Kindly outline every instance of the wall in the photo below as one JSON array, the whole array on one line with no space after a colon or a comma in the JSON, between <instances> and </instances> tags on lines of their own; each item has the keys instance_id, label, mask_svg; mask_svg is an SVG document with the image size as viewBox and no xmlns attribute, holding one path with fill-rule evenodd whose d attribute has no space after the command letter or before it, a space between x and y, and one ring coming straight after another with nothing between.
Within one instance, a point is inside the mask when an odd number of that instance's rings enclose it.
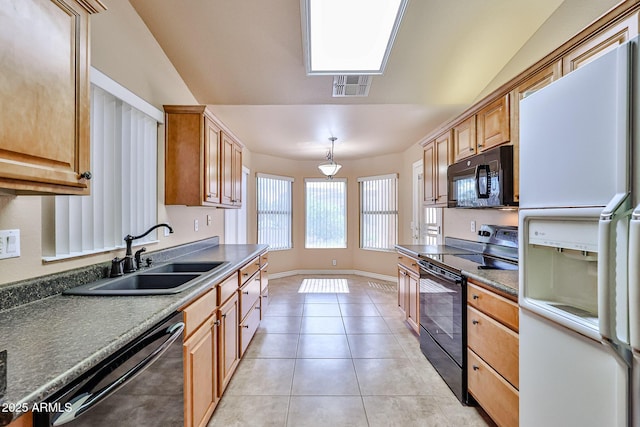
<instances>
[{"instance_id":1,"label":"wall","mask_svg":"<svg viewBox=\"0 0 640 427\"><path fill-rule=\"evenodd\" d=\"M93 66L161 110L163 104L193 104L197 102L164 53L127 0L112 0L107 2L108 10L92 17L91 27L92 39L92 49L91 62ZM117 255L122 255L122 251L85 257L68 261L42 264L42 242L43 226L40 196L0 196L0 229L21 229L21 257L12 259L0 260L0 285L16 281L106 261ZM209 208L174 206L165 206L160 202L157 221L170 223L176 232L166 238L159 232L159 243L146 245L150 251L223 234L223 211ZM163 184L164 180L164 128L160 125L159 157L158 200L164 200ZM213 219L212 226L206 226L206 215L211 215ZM194 232L193 221L199 219L199 232ZM145 230L132 230L133 235Z\"/></svg>"},{"instance_id":2,"label":"wall","mask_svg":"<svg viewBox=\"0 0 640 427\"><path fill-rule=\"evenodd\" d=\"M573 0L565 0L547 20L496 76L484 90L480 93L475 102L481 99L560 46L619 3L621 0L599 0L595 1Z\"/></svg>"},{"instance_id":3,"label":"wall","mask_svg":"<svg viewBox=\"0 0 640 427\"><path fill-rule=\"evenodd\" d=\"M406 205L402 199L403 189L406 184L410 184L410 176L404 172L403 155L399 154L349 161L337 159L343 166L338 176L347 179L347 249L304 249L305 232L304 179L322 177L316 166L323 160L313 161L293 161L263 154L251 153L251 176L248 189L250 194L255 194L255 173L265 173L294 177L293 190L293 250L274 251L270 252L270 273L277 273L301 270L314 271L331 271L356 270L391 276L395 276L395 254L388 252L367 251L359 249L358 177L397 173L399 177L401 219ZM254 239L256 235L255 220L250 226L249 236ZM255 205L248 213L249 218L255 218ZM337 266L331 265L335 258Z\"/></svg>"}]
</instances>

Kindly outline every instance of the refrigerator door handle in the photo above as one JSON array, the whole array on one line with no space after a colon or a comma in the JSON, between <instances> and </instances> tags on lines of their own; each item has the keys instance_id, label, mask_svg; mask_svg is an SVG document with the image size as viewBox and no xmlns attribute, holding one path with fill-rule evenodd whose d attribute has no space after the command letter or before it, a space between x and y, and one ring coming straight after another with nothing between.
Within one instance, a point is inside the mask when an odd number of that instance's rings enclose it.
<instances>
[{"instance_id":1,"label":"refrigerator door handle","mask_svg":"<svg viewBox=\"0 0 640 427\"><path fill-rule=\"evenodd\" d=\"M616 287L615 249L616 227L619 220L630 213L630 195L626 193L617 193L601 213L598 228L598 256L597 279L598 307L598 320L600 333L608 342L617 342L615 315Z\"/></svg>"},{"instance_id":2,"label":"refrigerator door handle","mask_svg":"<svg viewBox=\"0 0 640 427\"><path fill-rule=\"evenodd\" d=\"M629 248L628 252L629 262L628 274L629 309L630 341L631 347L640 350L640 255L640 205L638 205L633 212L629 226Z\"/></svg>"}]
</instances>

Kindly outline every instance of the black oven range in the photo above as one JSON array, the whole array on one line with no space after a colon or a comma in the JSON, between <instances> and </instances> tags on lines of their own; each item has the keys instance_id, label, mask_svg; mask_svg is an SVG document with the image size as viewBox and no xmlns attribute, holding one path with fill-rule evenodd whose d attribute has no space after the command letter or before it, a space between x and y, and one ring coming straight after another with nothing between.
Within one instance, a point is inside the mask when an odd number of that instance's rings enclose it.
<instances>
[{"instance_id":1,"label":"black oven range","mask_svg":"<svg viewBox=\"0 0 640 427\"><path fill-rule=\"evenodd\" d=\"M516 269L518 256L517 237L517 227L503 226L483 225L478 233L478 242L447 238L444 253L421 256L420 263L420 293L419 297L420 329L420 346L423 353L445 381L457 398L464 404L473 405L476 401L467 393L466 310L467 292L466 279L453 260L461 258L476 264L466 263L480 269Z\"/></svg>"}]
</instances>

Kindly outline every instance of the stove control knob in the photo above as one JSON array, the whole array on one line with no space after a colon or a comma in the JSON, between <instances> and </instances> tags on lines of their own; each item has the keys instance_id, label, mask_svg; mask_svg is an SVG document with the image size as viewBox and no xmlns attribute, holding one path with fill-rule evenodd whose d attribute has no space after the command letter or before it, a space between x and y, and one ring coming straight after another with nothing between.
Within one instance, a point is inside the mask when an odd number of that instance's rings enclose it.
<instances>
[{"instance_id":1,"label":"stove control knob","mask_svg":"<svg viewBox=\"0 0 640 427\"><path fill-rule=\"evenodd\" d=\"M484 230L480 230L479 232L478 230L478 235L480 236L489 237L491 233L488 231Z\"/></svg>"}]
</instances>

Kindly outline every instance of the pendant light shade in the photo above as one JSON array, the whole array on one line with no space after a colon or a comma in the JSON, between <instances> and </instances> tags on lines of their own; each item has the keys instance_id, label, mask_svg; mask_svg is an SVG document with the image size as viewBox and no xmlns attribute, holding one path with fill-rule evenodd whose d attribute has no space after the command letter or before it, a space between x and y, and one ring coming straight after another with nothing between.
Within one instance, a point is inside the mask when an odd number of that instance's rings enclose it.
<instances>
[{"instance_id":1,"label":"pendant light shade","mask_svg":"<svg viewBox=\"0 0 640 427\"><path fill-rule=\"evenodd\" d=\"M330 137L329 139L331 142L331 148L327 155L327 159L328 161L321 164L318 167L322 173L330 179L332 179L334 175L336 175L342 166L339 164L335 163L333 156L334 144L337 139L336 137Z\"/></svg>"}]
</instances>

